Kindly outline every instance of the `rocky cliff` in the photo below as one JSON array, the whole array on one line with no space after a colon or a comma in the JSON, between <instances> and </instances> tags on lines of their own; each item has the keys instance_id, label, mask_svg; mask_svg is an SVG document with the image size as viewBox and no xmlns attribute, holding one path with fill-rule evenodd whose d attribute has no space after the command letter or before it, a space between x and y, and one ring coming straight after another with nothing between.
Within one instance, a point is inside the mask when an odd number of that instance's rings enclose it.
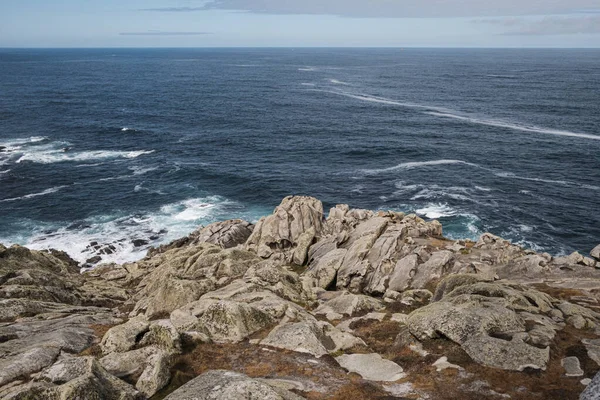
<instances>
[{"instance_id":1,"label":"rocky cliff","mask_svg":"<svg viewBox=\"0 0 600 400\"><path fill-rule=\"evenodd\" d=\"M325 216L321 202L311 197L288 197L269 215L254 226L242 220L223 221L200 229L188 237L150 251L142 261L121 265L103 265L81 275L78 265L64 253L34 251L18 246L0 247L0 399L349 399L585 399L600 398L600 318L600 245L588 257L575 253L563 258L524 249L487 233L476 242L447 240L439 223L396 212L375 212L338 205Z\"/></svg>"}]
</instances>

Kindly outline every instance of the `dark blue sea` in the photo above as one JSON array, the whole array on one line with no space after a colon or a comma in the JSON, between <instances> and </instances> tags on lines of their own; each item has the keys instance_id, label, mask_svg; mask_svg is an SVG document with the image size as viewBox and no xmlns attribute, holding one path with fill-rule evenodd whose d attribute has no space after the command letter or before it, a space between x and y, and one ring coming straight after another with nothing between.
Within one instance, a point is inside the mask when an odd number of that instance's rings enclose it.
<instances>
[{"instance_id":1,"label":"dark blue sea","mask_svg":"<svg viewBox=\"0 0 600 400\"><path fill-rule=\"evenodd\" d=\"M234 217L255 221L269 212L288 194L317 196L329 207L341 202L359 208L401 210L441 220L448 238L475 238L486 230L533 249L562 255L576 250L587 253L600 242L600 50L366 49L181 49L18 50L0 49L0 242L25 244L33 248L59 248L82 262L96 254L90 243L113 244L117 252L103 256L105 261L125 261L139 259L149 247L189 234L199 225Z\"/></svg>"}]
</instances>

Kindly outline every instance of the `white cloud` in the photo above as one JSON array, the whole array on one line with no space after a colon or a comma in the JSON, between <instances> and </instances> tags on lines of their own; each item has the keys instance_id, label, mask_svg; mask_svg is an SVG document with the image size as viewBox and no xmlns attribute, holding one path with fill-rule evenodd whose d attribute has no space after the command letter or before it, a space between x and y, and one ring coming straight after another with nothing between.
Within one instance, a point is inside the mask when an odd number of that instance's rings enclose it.
<instances>
[{"instance_id":1,"label":"white cloud","mask_svg":"<svg viewBox=\"0 0 600 400\"><path fill-rule=\"evenodd\" d=\"M209 0L198 6L153 8L146 11L181 12L190 12L208 10L224 10L245 11L255 13L284 14L335 15L349 17L367 17L418 18L441 17L487 17L562 14L576 12L580 10L587 12L598 12L598 0L444 0L300 0Z\"/></svg>"},{"instance_id":2,"label":"white cloud","mask_svg":"<svg viewBox=\"0 0 600 400\"><path fill-rule=\"evenodd\" d=\"M585 34L600 34L600 15L579 15L577 16L548 16L541 18L512 18L490 19L477 20L473 22L495 25L502 28L502 34L507 35L562 35Z\"/></svg>"}]
</instances>

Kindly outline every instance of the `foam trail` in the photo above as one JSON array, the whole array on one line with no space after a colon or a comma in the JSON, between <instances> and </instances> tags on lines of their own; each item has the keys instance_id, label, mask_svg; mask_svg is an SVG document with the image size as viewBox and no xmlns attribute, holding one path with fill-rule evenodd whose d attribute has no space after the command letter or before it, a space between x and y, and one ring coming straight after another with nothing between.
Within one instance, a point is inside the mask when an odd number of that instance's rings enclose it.
<instances>
[{"instance_id":1,"label":"foam trail","mask_svg":"<svg viewBox=\"0 0 600 400\"><path fill-rule=\"evenodd\" d=\"M432 110L437 111L441 113L449 112L450 110L445 108L433 106L423 105L412 103L402 102L387 98L383 97L375 96L364 94L356 94L343 91L326 90L318 89L308 89L314 91L328 93L350 98L363 101L396 106L419 109L428 110Z\"/></svg>"},{"instance_id":2,"label":"foam trail","mask_svg":"<svg viewBox=\"0 0 600 400\"><path fill-rule=\"evenodd\" d=\"M459 160L440 159L442 160L437 160L418 162L412 162L402 163L392 167L382 169L360 170L364 173L369 175L390 172L400 170L407 170L417 168L430 166L459 164L471 166L476 167L480 167L476 164L475 164Z\"/></svg>"},{"instance_id":3,"label":"foam trail","mask_svg":"<svg viewBox=\"0 0 600 400\"><path fill-rule=\"evenodd\" d=\"M349 86L350 84L346 82L340 81L336 79L329 79L329 82L333 84L340 85L344 85Z\"/></svg>"},{"instance_id":4,"label":"foam trail","mask_svg":"<svg viewBox=\"0 0 600 400\"><path fill-rule=\"evenodd\" d=\"M470 123L503 128L511 129L524 132L556 135L560 136L575 137L596 140L600 140L600 136L596 135L559 130L533 126L524 125L516 123L511 123L499 120L472 117L453 114L454 111L445 108L402 102L382 97L360 94L356 94L340 91L331 91L316 89L311 90L335 94L359 100L389 105L426 110L426 114L439 117L455 119Z\"/></svg>"},{"instance_id":5,"label":"foam trail","mask_svg":"<svg viewBox=\"0 0 600 400\"><path fill-rule=\"evenodd\" d=\"M524 132L557 135L562 136L575 137L596 140L600 140L600 136L596 135L572 132L545 128L534 126L529 126L497 120L479 118L463 116L449 113L437 112L426 112L430 115L439 117L456 119L462 121L475 124L511 129Z\"/></svg>"},{"instance_id":6,"label":"foam trail","mask_svg":"<svg viewBox=\"0 0 600 400\"><path fill-rule=\"evenodd\" d=\"M46 195L54 193L66 187L67 186L59 186L51 188L45 190L41 192L35 193L30 194L19 197L0 200L0 202L9 202L28 199L32 198Z\"/></svg>"}]
</instances>

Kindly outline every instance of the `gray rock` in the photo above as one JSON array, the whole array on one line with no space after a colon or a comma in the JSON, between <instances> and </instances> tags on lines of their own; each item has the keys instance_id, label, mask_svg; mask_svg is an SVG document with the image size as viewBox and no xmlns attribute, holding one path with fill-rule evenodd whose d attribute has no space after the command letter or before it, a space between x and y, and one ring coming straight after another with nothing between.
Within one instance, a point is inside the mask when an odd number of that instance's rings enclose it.
<instances>
[{"instance_id":1,"label":"gray rock","mask_svg":"<svg viewBox=\"0 0 600 400\"><path fill-rule=\"evenodd\" d=\"M336 316L352 316L358 313L361 313L381 310L384 308L380 301L371 297L344 292L343 294L327 301L314 311L315 314L320 315L332 316L329 320L336 319L341 319Z\"/></svg>"},{"instance_id":2,"label":"gray rock","mask_svg":"<svg viewBox=\"0 0 600 400\"><path fill-rule=\"evenodd\" d=\"M104 354L108 354L114 352L125 352L131 350L141 339L141 335L145 333L149 330L149 323L145 317L141 316L130 319L125 323L109 329L103 337L100 345Z\"/></svg>"},{"instance_id":3,"label":"gray rock","mask_svg":"<svg viewBox=\"0 0 600 400\"><path fill-rule=\"evenodd\" d=\"M357 373L367 380L385 382L393 382L403 378L406 376L402 368L397 364L391 361L382 358L381 355L373 353L374 354L359 354L343 355L336 357L336 361L344 368L350 372Z\"/></svg>"},{"instance_id":4,"label":"gray rock","mask_svg":"<svg viewBox=\"0 0 600 400\"><path fill-rule=\"evenodd\" d=\"M579 358L572 356L574 357L567 357L561 360L561 364L565 370L565 376L570 377L574 377L583 376L584 372L581 368Z\"/></svg>"},{"instance_id":5,"label":"gray rock","mask_svg":"<svg viewBox=\"0 0 600 400\"><path fill-rule=\"evenodd\" d=\"M411 254L398 261L390 277L389 284L389 289L393 291L401 292L409 288L412 280L416 273L418 264L418 256L415 254Z\"/></svg>"},{"instance_id":6,"label":"gray rock","mask_svg":"<svg viewBox=\"0 0 600 400\"><path fill-rule=\"evenodd\" d=\"M192 244L196 244L204 242L214 244L225 249L234 247L245 243L252 233L254 226L248 222L238 219L231 220L213 223L200 230L200 231Z\"/></svg>"},{"instance_id":7,"label":"gray rock","mask_svg":"<svg viewBox=\"0 0 600 400\"><path fill-rule=\"evenodd\" d=\"M600 339L582 339L582 342L586 348L587 352L587 355L600 366Z\"/></svg>"},{"instance_id":8,"label":"gray rock","mask_svg":"<svg viewBox=\"0 0 600 400\"><path fill-rule=\"evenodd\" d=\"M600 244L594 248L590 253L591 256L598 261L600 261Z\"/></svg>"},{"instance_id":9,"label":"gray rock","mask_svg":"<svg viewBox=\"0 0 600 400\"><path fill-rule=\"evenodd\" d=\"M89 359L82 357L66 357L59 360L54 364L46 369L40 374L40 378L42 379L59 385L75 379L88 372L89 366Z\"/></svg>"},{"instance_id":10,"label":"gray rock","mask_svg":"<svg viewBox=\"0 0 600 400\"><path fill-rule=\"evenodd\" d=\"M246 400L250 399L271 400L300 400L303 398L283 389L272 386L263 381L252 379L245 375L231 371L217 370L213 370L203 374L184 385L166 397L165 400L187 400L191 399L204 400Z\"/></svg>"},{"instance_id":11,"label":"gray rock","mask_svg":"<svg viewBox=\"0 0 600 400\"><path fill-rule=\"evenodd\" d=\"M434 252L427 262L418 266L416 273L411 282L411 288L424 288L428 282L434 279L439 279L446 271L445 269L447 265L454 256L452 252L447 250L441 250L443 251Z\"/></svg>"},{"instance_id":12,"label":"gray rock","mask_svg":"<svg viewBox=\"0 0 600 400\"><path fill-rule=\"evenodd\" d=\"M332 339L325 335L322 327L313 322L307 321L306 322L290 323L280 325L273 329L265 339L261 341L261 345L264 345L298 352L311 354L316 357L320 357L327 354L335 349L335 344Z\"/></svg>"},{"instance_id":13,"label":"gray rock","mask_svg":"<svg viewBox=\"0 0 600 400\"><path fill-rule=\"evenodd\" d=\"M600 400L600 371L593 378L582 393L579 398L581 400Z\"/></svg>"},{"instance_id":14,"label":"gray rock","mask_svg":"<svg viewBox=\"0 0 600 400\"><path fill-rule=\"evenodd\" d=\"M319 235L322 229L324 216L322 203L315 198L302 196L291 196L285 198L275 210L272 215L262 218L256 225L252 234L246 242L246 247L255 252L262 258L269 258L274 257L285 262L294 263L304 262L306 256L304 252L308 242L313 240L305 234L314 228L314 235ZM302 249L297 253L298 248Z\"/></svg>"},{"instance_id":15,"label":"gray rock","mask_svg":"<svg viewBox=\"0 0 600 400\"><path fill-rule=\"evenodd\" d=\"M515 337L510 341L505 340L483 335L479 335L470 338L462 344L463 348L474 361L484 365L506 370L522 371L526 368L538 369L545 370L550 356L550 348L541 349L527 344L521 340Z\"/></svg>"},{"instance_id":16,"label":"gray rock","mask_svg":"<svg viewBox=\"0 0 600 400\"><path fill-rule=\"evenodd\" d=\"M197 325L198 330L203 331L208 334L211 339L216 342L238 342L246 338L252 334L275 323L275 319L268 314L250 305L233 301L226 301L222 300L209 306L199 319Z\"/></svg>"},{"instance_id":17,"label":"gray rock","mask_svg":"<svg viewBox=\"0 0 600 400\"><path fill-rule=\"evenodd\" d=\"M148 398L152 397L155 394L161 389L167 385L171 377L170 371L173 361L171 354L170 353L160 350L150 356L146 361L146 365L141 375L137 381L135 387Z\"/></svg>"}]
</instances>

